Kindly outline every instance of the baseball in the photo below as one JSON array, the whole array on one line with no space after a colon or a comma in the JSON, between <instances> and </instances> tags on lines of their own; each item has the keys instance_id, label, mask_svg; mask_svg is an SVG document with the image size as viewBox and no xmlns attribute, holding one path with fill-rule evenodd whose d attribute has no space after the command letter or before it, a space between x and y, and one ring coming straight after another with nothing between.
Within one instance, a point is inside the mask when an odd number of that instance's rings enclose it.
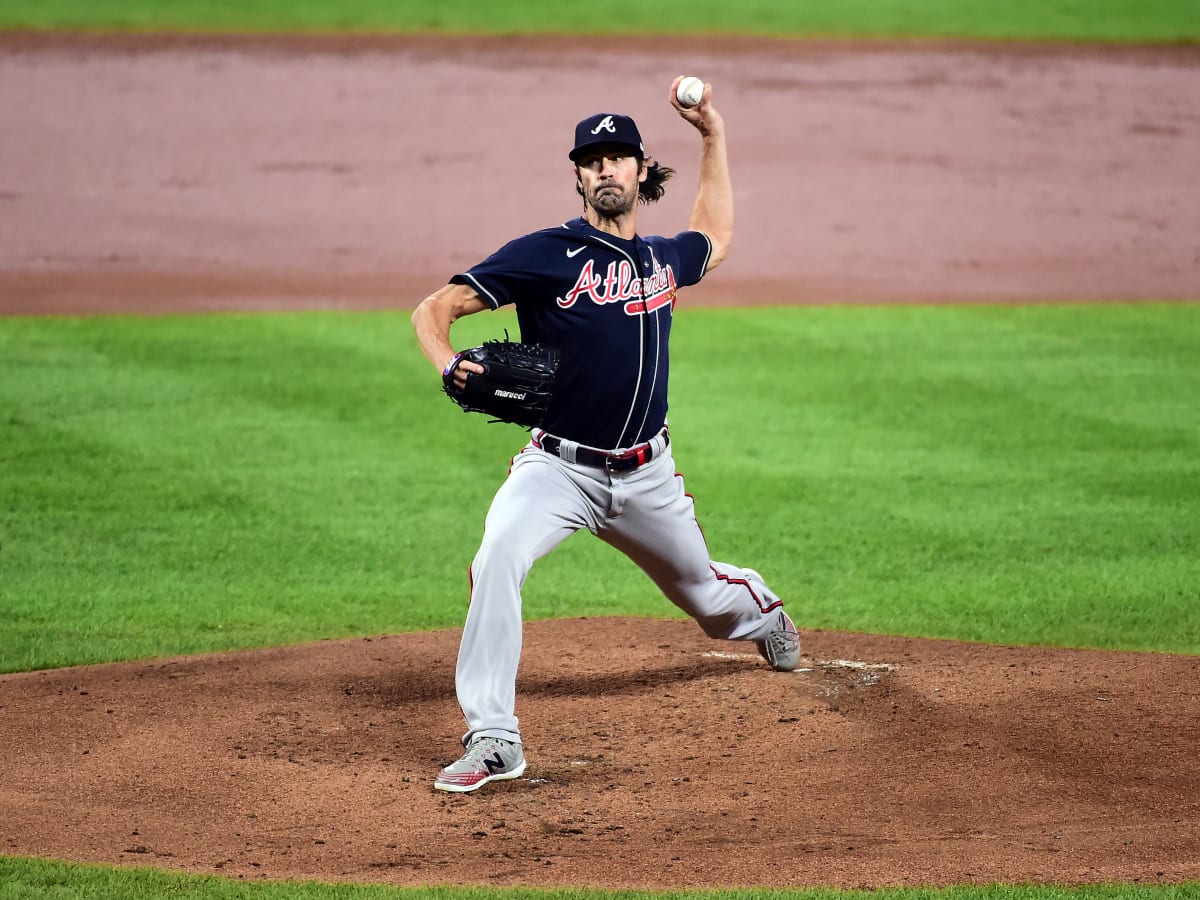
<instances>
[{"instance_id":1,"label":"baseball","mask_svg":"<svg viewBox=\"0 0 1200 900\"><path fill-rule=\"evenodd\" d=\"M676 98L682 107L693 107L700 103L704 92L704 83L700 78L693 76L685 76L678 84L676 90Z\"/></svg>"}]
</instances>

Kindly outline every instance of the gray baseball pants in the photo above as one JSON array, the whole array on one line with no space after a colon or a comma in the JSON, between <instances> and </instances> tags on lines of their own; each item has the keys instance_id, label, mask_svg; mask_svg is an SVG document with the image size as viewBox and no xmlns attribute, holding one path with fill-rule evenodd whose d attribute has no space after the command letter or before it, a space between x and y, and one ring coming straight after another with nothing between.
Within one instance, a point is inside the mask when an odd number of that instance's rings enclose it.
<instances>
[{"instance_id":1,"label":"gray baseball pants","mask_svg":"<svg viewBox=\"0 0 1200 900\"><path fill-rule=\"evenodd\" d=\"M766 636L776 621L781 601L763 582L735 565L712 561L681 476L677 474L666 437L662 433L650 442L655 454L650 462L624 474L572 463L529 444L514 458L509 476L495 496L486 518L484 538L471 566L471 600L460 645L456 674L456 693L468 725L463 744L480 735L520 741L519 725L515 710L516 680L522 646L522 586L534 563L576 531L585 527L634 561L675 605L695 619L707 635L715 639L757 640ZM567 441L561 453L570 459L571 444Z\"/></svg>"}]
</instances>

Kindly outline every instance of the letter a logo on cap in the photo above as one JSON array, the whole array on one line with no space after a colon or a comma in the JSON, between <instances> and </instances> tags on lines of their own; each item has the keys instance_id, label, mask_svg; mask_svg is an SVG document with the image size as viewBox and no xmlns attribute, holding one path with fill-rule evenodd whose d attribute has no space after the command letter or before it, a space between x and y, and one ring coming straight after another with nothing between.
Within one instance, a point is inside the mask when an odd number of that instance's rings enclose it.
<instances>
[{"instance_id":1,"label":"letter a logo on cap","mask_svg":"<svg viewBox=\"0 0 1200 900\"><path fill-rule=\"evenodd\" d=\"M574 134L575 139L573 148L568 155L573 161L577 161L581 154L589 148L606 144L622 144L636 149L644 157L642 140L635 123L629 116L602 112L591 115L577 123Z\"/></svg>"},{"instance_id":2,"label":"letter a logo on cap","mask_svg":"<svg viewBox=\"0 0 1200 900\"><path fill-rule=\"evenodd\" d=\"M616 128L612 120L612 116L610 115L602 119L596 127L591 130L591 134L596 135L602 130L615 134L616 132Z\"/></svg>"}]
</instances>

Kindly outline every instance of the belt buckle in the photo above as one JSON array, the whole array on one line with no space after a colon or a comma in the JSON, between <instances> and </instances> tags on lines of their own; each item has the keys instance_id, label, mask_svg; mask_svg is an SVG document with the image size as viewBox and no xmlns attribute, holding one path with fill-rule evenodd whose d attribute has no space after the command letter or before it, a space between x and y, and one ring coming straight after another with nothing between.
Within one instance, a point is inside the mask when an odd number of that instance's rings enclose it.
<instances>
[{"instance_id":1,"label":"belt buckle","mask_svg":"<svg viewBox=\"0 0 1200 900\"><path fill-rule=\"evenodd\" d=\"M629 470L639 468L651 459L652 452L650 444L647 442L618 455L608 455L605 460L605 467L610 473L614 471L625 471L625 469L614 469L615 464L635 460L634 465L628 467Z\"/></svg>"}]
</instances>

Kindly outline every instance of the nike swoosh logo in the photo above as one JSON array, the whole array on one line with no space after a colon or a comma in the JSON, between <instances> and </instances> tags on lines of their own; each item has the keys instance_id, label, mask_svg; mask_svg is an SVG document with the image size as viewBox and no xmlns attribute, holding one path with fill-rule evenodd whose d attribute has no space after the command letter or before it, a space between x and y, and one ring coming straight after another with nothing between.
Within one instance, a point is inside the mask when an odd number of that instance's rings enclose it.
<instances>
[{"instance_id":1,"label":"nike swoosh logo","mask_svg":"<svg viewBox=\"0 0 1200 900\"><path fill-rule=\"evenodd\" d=\"M585 249L586 249L586 245L573 249L575 250L567 250L566 255L569 259L574 257Z\"/></svg>"}]
</instances>

